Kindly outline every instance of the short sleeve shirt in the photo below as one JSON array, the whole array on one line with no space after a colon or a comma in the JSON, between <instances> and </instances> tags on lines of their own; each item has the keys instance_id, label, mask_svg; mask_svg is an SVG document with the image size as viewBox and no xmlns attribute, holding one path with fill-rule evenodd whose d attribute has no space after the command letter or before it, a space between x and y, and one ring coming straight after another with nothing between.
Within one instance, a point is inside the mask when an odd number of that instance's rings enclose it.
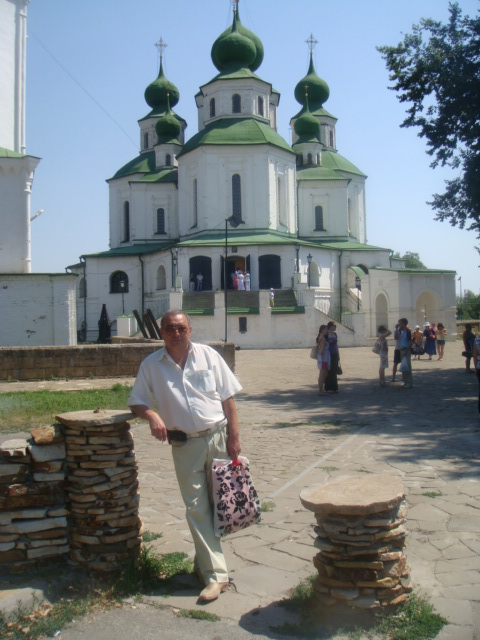
<instances>
[{"instance_id":1,"label":"short sleeve shirt","mask_svg":"<svg viewBox=\"0 0 480 640\"><path fill-rule=\"evenodd\" d=\"M146 358L142 363L128 401L128 405L145 405L153 410L157 404L157 409L167 428L176 428L189 433L225 425L226 421L222 402L237 393L242 387L222 357L213 349L207 345L191 343L187 360L183 369L171 358L164 347Z\"/></svg>"}]
</instances>

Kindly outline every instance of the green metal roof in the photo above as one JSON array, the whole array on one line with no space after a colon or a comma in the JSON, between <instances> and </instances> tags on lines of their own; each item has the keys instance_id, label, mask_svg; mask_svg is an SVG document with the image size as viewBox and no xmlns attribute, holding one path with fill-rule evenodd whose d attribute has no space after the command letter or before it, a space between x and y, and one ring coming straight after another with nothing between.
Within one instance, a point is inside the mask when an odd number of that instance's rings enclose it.
<instances>
[{"instance_id":1,"label":"green metal roof","mask_svg":"<svg viewBox=\"0 0 480 640\"><path fill-rule=\"evenodd\" d=\"M296 236L268 230L263 230L231 229L229 226L228 233L228 245L248 246L261 245L290 245L298 240ZM206 231L184 239L178 243L178 247L225 246L225 229L217 229L219 230Z\"/></svg>"},{"instance_id":2,"label":"green metal roof","mask_svg":"<svg viewBox=\"0 0 480 640\"><path fill-rule=\"evenodd\" d=\"M137 180L131 181L133 182L146 183L144 182L153 183L178 183L178 172L177 168L170 167L168 168L161 168L146 174L141 178Z\"/></svg>"},{"instance_id":3,"label":"green metal roof","mask_svg":"<svg viewBox=\"0 0 480 640\"><path fill-rule=\"evenodd\" d=\"M452 270L440 269L431 269L425 268L421 269L407 268L396 268L386 267L376 266L378 267L373 267L369 270L373 270L386 271L396 273L412 275L423 275L446 274L450 274L455 275L456 271Z\"/></svg>"},{"instance_id":4,"label":"green metal roof","mask_svg":"<svg viewBox=\"0 0 480 640\"><path fill-rule=\"evenodd\" d=\"M115 173L112 179L116 179L137 173L147 173L155 171L155 154L154 150L149 152L143 153L138 156L126 164Z\"/></svg>"},{"instance_id":5,"label":"green metal roof","mask_svg":"<svg viewBox=\"0 0 480 640\"><path fill-rule=\"evenodd\" d=\"M366 175L348 160L344 157L336 152L330 151L322 151L322 166L331 169L359 175L366 178Z\"/></svg>"},{"instance_id":6,"label":"green metal roof","mask_svg":"<svg viewBox=\"0 0 480 640\"><path fill-rule=\"evenodd\" d=\"M25 155L3 147L0 147L0 158L21 158L25 157Z\"/></svg>"},{"instance_id":7,"label":"green metal roof","mask_svg":"<svg viewBox=\"0 0 480 640\"><path fill-rule=\"evenodd\" d=\"M315 167L310 166L306 167L297 167L297 181L322 180L333 180L344 181L348 179L336 171L327 167Z\"/></svg>"},{"instance_id":8,"label":"green metal roof","mask_svg":"<svg viewBox=\"0 0 480 640\"><path fill-rule=\"evenodd\" d=\"M138 244L119 247L102 252L90 254L85 254L80 257L89 258L87 257L106 258L129 257L134 256L151 254L169 249L171 247L175 246L175 242L171 240L166 240L162 242Z\"/></svg>"},{"instance_id":9,"label":"green metal roof","mask_svg":"<svg viewBox=\"0 0 480 640\"><path fill-rule=\"evenodd\" d=\"M278 147L293 154L293 152L289 144L275 131L268 125L260 121L253 118L232 118L230 119L222 119L212 123L196 134L185 144L182 150L178 155L179 157L195 149L204 145L240 145L244 146L253 145L264 145L266 144Z\"/></svg>"}]
</instances>

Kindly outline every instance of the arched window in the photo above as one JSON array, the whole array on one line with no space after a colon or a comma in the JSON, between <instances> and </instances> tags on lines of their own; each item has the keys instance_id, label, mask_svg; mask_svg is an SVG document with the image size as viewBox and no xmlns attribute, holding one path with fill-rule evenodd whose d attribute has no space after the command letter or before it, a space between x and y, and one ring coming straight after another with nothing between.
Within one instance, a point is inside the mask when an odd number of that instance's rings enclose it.
<instances>
[{"instance_id":1,"label":"arched window","mask_svg":"<svg viewBox=\"0 0 480 640\"><path fill-rule=\"evenodd\" d=\"M211 98L210 103L210 117L214 117L216 115L215 104L215 98Z\"/></svg>"},{"instance_id":2,"label":"arched window","mask_svg":"<svg viewBox=\"0 0 480 640\"><path fill-rule=\"evenodd\" d=\"M145 132L144 135L144 149L147 149L149 144L149 139L148 132Z\"/></svg>"},{"instance_id":3,"label":"arched window","mask_svg":"<svg viewBox=\"0 0 480 640\"><path fill-rule=\"evenodd\" d=\"M122 271L115 271L110 277L110 293L127 293L129 290L129 282L128 277L126 273Z\"/></svg>"},{"instance_id":4,"label":"arched window","mask_svg":"<svg viewBox=\"0 0 480 640\"><path fill-rule=\"evenodd\" d=\"M307 164L311 165L313 162L312 158L312 154L310 152L307 157Z\"/></svg>"},{"instance_id":5,"label":"arched window","mask_svg":"<svg viewBox=\"0 0 480 640\"><path fill-rule=\"evenodd\" d=\"M234 94L232 97L232 113L241 113L241 96L238 94Z\"/></svg>"},{"instance_id":6,"label":"arched window","mask_svg":"<svg viewBox=\"0 0 480 640\"><path fill-rule=\"evenodd\" d=\"M198 198L197 179L194 179L193 184L193 222L192 226L195 227L198 225Z\"/></svg>"},{"instance_id":7,"label":"arched window","mask_svg":"<svg viewBox=\"0 0 480 640\"><path fill-rule=\"evenodd\" d=\"M164 266L160 265L157 270L157 287L156 285L157 290L163 290L167 288L166 279L166 271Z\"/></svg>"},{"instance_id":8,"label":"arched window","mask_svg":"<svg viewBox=\"0 0 480 640\"><path fill-rule=\"evenodd\" d=\"M239 174L234 174L232 177L232 216L237 224L242 221L241 189L241 179Z\"/></svg>"},{"instance_id":9,"label":"arched window","mask_svg":"<svg viewBox=\"0 0 480 640\"><path fill-rule=\"evenodd\" d=\"M315 231L324 230L324 224L323 207L321 206L316 206L315 209Z\"/></svg>"},{"instance_id":10,"label":"arched window","mask_svg":"<svg viewBox=\"0 0 480 640\"><path fill-rule=\"evenodd\" d=\"M156 234L164 234L166 233L165 226L165 212L164 208L157 208L156 215Z\"/></svg>"},{"instance_id":11,"label":"arched window","mask_svg":"<svg viewBox=\"0 0 480 640\"><path fill-rule=\"evenodd\" d=\"M333 148L334 146L334 135L333 130L330 130L329 135L330 143L330 147Z\"/></svg>"},{"instance_id":12,"label":"arched window","mask_svg":"<svg viewBox=\"0 0 480 640\"><path fill-rule=\"evenodd\" d=\"M321 164L321 160L320 153L318 153L316 157L316 162L317 166L320 166Z\"/></svg>"},{"instance_id":13,"label":"arched window","mask_svg":"<svg viewBox=\"0 0 480 640\"><path fill-rule=\"evenodd\" d=\"M277 179L277 192L278 214L278 220L281 225L287 225L286 215L284 187L284 181L280 175Z\"/></svg>"},{"instance_id":14,"label":"arched window","mask_svg":"<svg viewBox=\"0 0 480 640\"><path fill-rule=\"evenodd\" d=\"M122 242L126 242L130 241L130 220L129 201L125 201L123 209L123 237Z\"/></svg>"},{"instance_id":15,"label":"arched window","mask_svg":"<svg viewBox=\"0 0 480 640\"><path fill-rule=\"evenodd\" d=\"M263 117L264 115L264 102L262 97L258 97L258 114Z\"/></svg>"},{"instance_id":16,"label":"arched window","mask_svg":"<svg viewBox=\"0 0 480 640\"><path fill-rule=\"evenodd\" d=\"M303 166L303 155L299 154L296 157L296 166L299 167Z\"/></svg>"},{"instance_id":17,"label":"arched window","mask_svg":"<svg viewBox=\"0 0 480 640\"><path fill-rule=\"evenodd\" d=\"M79 298L86 298L87 296L86 280L84 277L80 278L78 290L79 294Z\"/></svg>"},{"instance_id":18,"label":"arched window","mask_svg":"<svg viewBox=\"0 0 480 640\"><path fill-rule=\"evenodd\" d=\"M166 156L166 166L171 166L171 156L172 155L168 154Z\"/></svg>"}]
</instances>

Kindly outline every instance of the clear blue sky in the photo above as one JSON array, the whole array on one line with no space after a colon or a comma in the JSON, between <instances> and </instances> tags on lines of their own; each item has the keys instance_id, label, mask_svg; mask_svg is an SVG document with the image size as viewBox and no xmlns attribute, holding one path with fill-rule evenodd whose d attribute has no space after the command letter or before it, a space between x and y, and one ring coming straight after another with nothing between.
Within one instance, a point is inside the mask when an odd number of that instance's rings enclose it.
<instances>
[{"instance_id":1,"label":"clear blue sky","mask_svg":"<svg viewBox=\"0 0 480 640\"><path fill-rule=\"evenodd\" d=\"M196 91L217 74L209 55L215 38L232 22L230 0L86 0L31 0L28 12L27 75L27 153L43 158L36 172L31 201L32 214L40 208L46 212L32 222L32 267L34 272L57 272L78 261L80 255L107 249L109 240L107 179L139 152L139 130L137 121L149 112L143 90L158 75L158 52L154 45L161 36L168 44L164 58L165 74L180 90L180 101L174 110L188 122L187 138L197 132ZM308 47L305 41L312 34L319 41L313 54L317 72L330 86L330 97L324 107L337 118L337 144L339 152L367 174L367 215L368 243L401 252L416 251L427 267L457 270L456 289L480 291L480 257L474 248L477 242L475 234L436 220L427 203L433 193L443 191L443 180L454 175L443 169L430 169L424 143L413 129L400 129L405 110L389 87L388 73L376 46L397 44L420 18L429 17L443 21L448 17L448 0L329 0L239 0L242 23L257 34L264 44L265 58L257 74L281 93L278 115L278 131L290 143L289 121L300 109L292 92L308 68ZM464 13L474 15L480 8L479 0L459 0Z\"/></svg>"}]
</instances>

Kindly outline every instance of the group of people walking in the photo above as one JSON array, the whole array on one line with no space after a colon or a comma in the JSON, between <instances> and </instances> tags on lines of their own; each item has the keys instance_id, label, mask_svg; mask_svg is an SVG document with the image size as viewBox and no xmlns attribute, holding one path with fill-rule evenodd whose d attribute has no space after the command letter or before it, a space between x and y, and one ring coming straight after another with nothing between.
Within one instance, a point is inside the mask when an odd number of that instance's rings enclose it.
<instances>
[{"instance_id":1,"label":"group of people walking","mask_svg":"<svg viewBox=\"0 0 480 640\"><path fill-rule=\"evenodd\" d=\"M438 360L442 360L444 356L445 343L447 332L443 324L440 321L438 324L426 322L422 330L418 324L412 333L412 350L414 359L420 359L422 355L426 354L431 361L432 357L438 355Z\"/></svg>"}]
</instances>

